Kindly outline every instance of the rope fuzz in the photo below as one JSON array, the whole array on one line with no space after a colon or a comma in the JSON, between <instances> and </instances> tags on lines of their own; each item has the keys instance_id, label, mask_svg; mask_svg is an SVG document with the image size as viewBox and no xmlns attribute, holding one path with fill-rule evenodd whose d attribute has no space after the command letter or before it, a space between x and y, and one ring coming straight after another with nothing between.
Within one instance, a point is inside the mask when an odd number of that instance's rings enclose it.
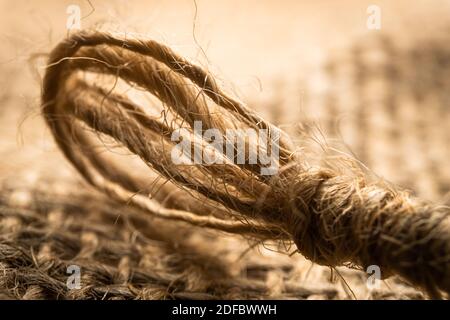
<instances>
[{"instance_id":1,"label":"rope fuzz","mask_svg":"<svg viewBox=\"0 0 450 320\"><path fill-rule=\"evenodd\" d=\"M159 217L187 222L191 224L243 235L262 240L280 240L293 241L302 255L319 264L333 267L343 265L362 268L378 264L384 277L397 274L434 297L440 297L442 292L450 293L450 247L449 208L432 205L416 199L381 182L371 182L351 159L347 159L352 174L343 173L338 168L312 167L295 150L285 133L221 90L211 74L174 53L171 49L155 41L123 38L95 31L82 31L64 40L51 52L42 90L42 113L60 149L89 183L115 199L129 203ZM244 129L267 130L269 137L278 136L279 156L275 160L280 169L277 174L271 176L261 175L262 164L239 164L221 150L208 150L221 158L224 164L175 165L171 158L171 151L175 145L170 136L177 130L184 127L192 133L196 121L201 121L204 130L216 129L223 133L228 129ZM109 75L149 92L163 104L163 116L152 116L130 98L91 82L88 74ZM139 174L112 161L107 154L96 152L96 137L92 132L109 137L138 157L151 169L148 176ZM191 144L206 153L206 142L192 139ZM249 152L245 154L246 161L252 156Z\"/></svg>"}]
</instances>

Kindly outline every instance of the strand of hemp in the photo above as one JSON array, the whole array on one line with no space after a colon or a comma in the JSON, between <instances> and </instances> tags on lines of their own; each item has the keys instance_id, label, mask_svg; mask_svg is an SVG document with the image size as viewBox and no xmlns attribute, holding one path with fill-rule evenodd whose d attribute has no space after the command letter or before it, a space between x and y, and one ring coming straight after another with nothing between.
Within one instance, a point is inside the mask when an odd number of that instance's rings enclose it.
<instances>
[{"instance_id":1,"label":"strand of hemp","mask_svg":"<svg viewBox=\"0 0 450 320\"><path fill-rule=\"evenodd\" d=\"M233 233L244 234L259 239L292 240L301 254L317 263L333 267L343 265L364 268L370 265L378 265L385 277L395 273L434 297L440 297L442 291L450 294L450 209L421 201L380 181L371 181L347 158L350 175L337 169L310 166L298 154L285 133L260 117L242 103L224 93L218 86L210 73L180 57L169 48L155 41L123 38L96 31L84 31L73 35L60 43L51 53L43 85L42 100L42 111L58 145L68 159L89 183L118 200L125 201L155 215ZM280 133L279 156L276 160L280 168L276 175L266 176L260 173L263 164L239 164L221 150L207 150L222 159L224 164L185 166L174 164L169 155L174 143L169 137L180 126L192 130L196 121L201 121L205 130L214 128L224 133L226 129L267 129L269 134ZM92 148L92 136L87 133L82 124L95 132L109 136L141 159L149 168L168 181L171 186L189 193L193 197L174 208L168 208L157 201L157 195L149 196L140 192L143 183L124 168L117 167ZM143 109L125 96L103 89L87 80L83 75L89 72L114 76L147 91L161 101L165 112L172 115L171 121L162 121L145 113ZM203 151L208 148L205 141L199 141L200 147Z\"/></svg>"}]
</instances>

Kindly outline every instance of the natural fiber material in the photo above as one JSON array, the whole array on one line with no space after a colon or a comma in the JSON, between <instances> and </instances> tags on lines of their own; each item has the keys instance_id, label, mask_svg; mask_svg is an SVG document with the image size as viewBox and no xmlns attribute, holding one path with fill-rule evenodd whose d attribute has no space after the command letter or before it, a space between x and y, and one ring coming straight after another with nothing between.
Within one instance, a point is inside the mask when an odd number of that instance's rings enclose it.
<instances>
[{"instance_id":1,"label":"natural fiber material","mask_svg":"<svg viewBox=\"0 0 450 320\"><path fill-rule=\"evenodd\" d=\"M163 220L153 218L142 212L120 206L105 197L82 188L73 181L62 183L46 178L37 189L5 180L1 186L0 207L0 298L37 299L255 299L270 298L281 299L319 297L323 299L337 298L338 290L324 283L306 286L290 279L293 267L285 262L271 263L270 259L256 259L241 258L229 248L236 249L237 242L179 222L168 224ZM81 288L70 288L66 285L69 275L67 269L71 264L81 267ZM277 276L281 285L274 286L265 278ZM50 192L46 190L57 187L69 191L70 194ZM421 296L410 291L404 297L416 298Z\"/></svg>"},{"instance_id":2,"label":"natural fiber material","mask_svg":"<svg viewBox=\"0 0 450 320\"><path fill-rule=\"evenodd\" d=\"M291 257L249 244L243 238L212 231L208 228L194 227L186 223L155 218L142 211L131 208L125 204L121 205L98 192L89 189L74 175L60 179L66 170L56 163L63 159L56 155L48 166L55 169L49 172L43 163L33 166L32 173L42 173L42 177L30 183L28 168L17 171L14 179L1 179L0 192L0 298L31 299L351 299L356 297L360 299L424 299L424 295L413 289L396 277L390 279L378 289L369 290L366 286L366 277L363 272L339 267L339 272L351 288L350 292L343 280L328 268L314 265L297 255ZM66 285L70 275L66 269L72 265L79 266L81 271L80 288L70 288Z\"/></svg>"},{"instance_id":3,"label":"natural fiber material","mask_svg":"<svg viewBox=\"0 0 450 320\"><path fill-rule=\"evenodd\" d=\"M210 74L175 54L168 48L156 42L120 38L97 32L83 32L72 36L59 44L51 54L43 86L42 109L47 122L60 148L88 182L117 199L125 201L158 217L184 221L192 224L245 235L259 239L292 240L303 255L315 262L332 267L344 264L363 267L375 264L380 266L383 276L398 274L435 297L440 296L440 290L450 293L450 255L449 208L431 205L416 199L380 181L370 181L353 159L342 159L325 167L313 167L294 148L282 131L255 114L241 103L222 92ZM271 135L280 134L279 173L273 176L260 175L261 165L236 165L234 159L226 159L226 165L213 165L180 166L173 163L169 153L175 144L169 139L173 131L185 125L192 130L195 121L201 121L205 130L215 128L223 132L228 128L241 128L268 129ZM117 165L96 151L92 136L83 128L82 123L99 133L108 135L140 157L144 163L169 182L156 184L158 189L148 187L150 179L135 176L130 170ZM164 118L151 117L137 104L125 96L92 84L85 74L91 72L109 74L150 92L164 104ZM205 149L205 140L199 143ZM172 196L175 189L178 197Z\"/></svg>"}]
</instances>

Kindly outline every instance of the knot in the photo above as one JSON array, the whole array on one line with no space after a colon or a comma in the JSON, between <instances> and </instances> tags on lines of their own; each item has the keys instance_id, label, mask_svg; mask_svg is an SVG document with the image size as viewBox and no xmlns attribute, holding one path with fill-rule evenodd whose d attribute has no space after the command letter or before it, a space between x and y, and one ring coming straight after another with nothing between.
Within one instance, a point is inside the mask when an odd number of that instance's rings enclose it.
<instances>
[{"instance_id":1,"label":"knot","mask_svg":"<svg viewBox=\"0 0 450 320\"><path fill-rule=\"evenodd\" d=\"M334 257L336 250L335 244L331 241L324 238L321 231L323 222L326 215L331 215L328 211L323 208L324 193L322 185L330 185L329 181L335 178L335 173L331 170L320 168L301 168L298 166L293 170L288 170L291 172L285 174L285 185L288 186L288 191L285 195L284 205L284 212L288 212L287 228L290 232L299 252L309 259L317 263L324 265L334 265L338 259Z\"/></svg>"}]
</instances>

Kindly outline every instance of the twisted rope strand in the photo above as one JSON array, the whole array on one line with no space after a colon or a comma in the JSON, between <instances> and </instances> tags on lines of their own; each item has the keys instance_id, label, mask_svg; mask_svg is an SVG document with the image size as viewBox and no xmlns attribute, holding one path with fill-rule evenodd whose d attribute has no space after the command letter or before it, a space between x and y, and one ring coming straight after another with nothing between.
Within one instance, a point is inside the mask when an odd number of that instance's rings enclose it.
<instances>
[{"instance_id":1,"label":"twisted rope strand","mask_svg":"<svg viewBox=\"0 0 450 320\"><path fill-rule=\"evenodd\" d=\"M303 255L315 262L332 267L343 265L365 267L375 264L380 267L383 276L398 274L413 284L425 290L433 297L440 297L441 291L450 292L450 209L426 203L393 188L381 181L370 181L356 165L349 165L347 173L337 167L319 168L307 165L296 154L286 134L222 91L217 85L212 75L174 53L171 49L152 40L125 39L101 32L83 31L61 42L51 53L42 91L42 111L60 149L89 183L118 200L125 201L158 216L238 234L246 234L259 239L292 240ZM263 165L234 164L232 157L224 164L197 164L193 166L178 166L170 160L170 150L175 144L167 138L175 129L185 125L191 132L195 121L202 121L206 129L218 129L222 132L229 128L269 129L270 135L278 131L281 135L280 141L279 172L273 176L264 176L259 172ZM154 171L181 189L192 192L193 197L189 202L190 211L167 208L157 201L139 193L140 182L124 169L114 167L107 159L92 151L92 138L81 127L82 122L95 131L109 136L137 156ZM146 115L141 108L125 98L103 90L82 77L88 72L113 75L148 91L162 102L165 113L174 115L174 121L168 124ZM205 152L207 144L202 140L198 145ZM220 212L214 209L218 206L225 209ZM199 203L198 210L191 206ZM205 201L200 205L200 196ZM344 160L354 164L350 158Z\"/></svg>"}]
</instances>

